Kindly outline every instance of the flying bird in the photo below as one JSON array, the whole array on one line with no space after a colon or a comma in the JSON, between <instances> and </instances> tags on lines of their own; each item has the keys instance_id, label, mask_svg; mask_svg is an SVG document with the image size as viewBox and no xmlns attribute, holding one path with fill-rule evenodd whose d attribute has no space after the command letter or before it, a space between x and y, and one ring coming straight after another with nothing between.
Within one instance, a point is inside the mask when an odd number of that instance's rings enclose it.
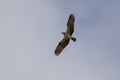
<instances>
[{"instance_id":1,"label":"flying bird","mask_svg":"<svg viewBox=\"0 0 120 80\"><path fill-rule=\"evenodd\" d=\"M67 24L67 28L66 32L62 32L62 33L64 36L64 38L60 41L55 50L55 54L56 56L60 55L60 54L67 45L69 44L70 40L70 39L75 42L76 40L76 38L74 37L72 37L73 31L74 33L74 28L75 16L72 14L70 14Z\"/></svg>"}]
</instances>

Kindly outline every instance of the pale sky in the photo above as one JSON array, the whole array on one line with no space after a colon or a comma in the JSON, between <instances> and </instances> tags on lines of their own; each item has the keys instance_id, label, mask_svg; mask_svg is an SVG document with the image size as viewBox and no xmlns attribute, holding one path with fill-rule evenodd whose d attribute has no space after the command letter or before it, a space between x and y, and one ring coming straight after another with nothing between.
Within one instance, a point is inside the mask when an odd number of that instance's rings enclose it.
<instances>
[{"instance_id":1,"label":"pale sky","mask_svg":"<svg viewBox=\"0 0 120 80\"><path fill-rule=\"evenodd\" d=\"M0 0L0 80L120 80L120 0ZM63 37L62 32L66 31L66 26L68 18L72 12L75 16L75 31L73 35L77 38L77 41L75 42L70 41L70 44L63 51L60 56L55 56L54 51L59 42Z\"/></svg>"}]
</instances>

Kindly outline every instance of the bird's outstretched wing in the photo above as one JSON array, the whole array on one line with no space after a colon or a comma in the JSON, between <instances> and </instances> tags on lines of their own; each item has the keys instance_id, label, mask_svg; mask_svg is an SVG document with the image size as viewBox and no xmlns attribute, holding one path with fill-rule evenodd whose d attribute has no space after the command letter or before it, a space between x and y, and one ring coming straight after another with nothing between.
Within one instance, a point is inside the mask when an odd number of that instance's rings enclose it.
<instances>
[{"instance_id":1,"label":"bird's outstretched wing","mask_svg":"<svg viewBox=\"0 0 120 80\"><path fill-rule=\"evenodd\" d=\"M58 56L68 44L70 39L66 37L64 37L59 43L55 50L55 55L57 55Z\"/></svg>"},{"instance_id":2,"label":"bird's outstretched wing","mask_svg":"<svg viewBox=\"0 0 120 80\"><path fill-rule=\"evenodd\" d=\"M67 28L66 33L72 35L74 31L74 27L75 17L73 14L70 14L67 25Z\"/></svg>"}]
</instances>

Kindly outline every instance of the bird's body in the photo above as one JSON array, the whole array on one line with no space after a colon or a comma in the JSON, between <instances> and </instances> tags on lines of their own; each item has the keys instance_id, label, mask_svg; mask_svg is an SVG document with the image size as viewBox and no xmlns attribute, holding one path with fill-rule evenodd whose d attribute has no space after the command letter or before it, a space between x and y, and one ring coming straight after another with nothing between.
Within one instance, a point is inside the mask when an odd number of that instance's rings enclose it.
<instances>
[{"instance_id":1,"label":"bird's body","mask_svg":"<svg viewBox=\"0 0 120 80\"><path fill-rule=\"evenodd\" d=\"M55 55L57 55L57 57L68 44L70 40L70 39L74 41L75 43L76 39L75 37L72 37L73 31L74 33L74 27L75 17L72 13L69 17L67 25L67 29L66 32L62 32L63 36L64 34L64 39L63 37L62 42L61 40L55 50Z\"/></svg>"},{"instance_id":2,"label":"bird's body","mask_svg":"<svg viewBox=\"0 0 120 80\"><path fill-rule=\"evenodd\" d=\"M65 39L70 39L74 41L75 43L76 39L76 38L71 36L70 34L62 32L62 34L67 38Z\"/></svg>"}]
</instances>

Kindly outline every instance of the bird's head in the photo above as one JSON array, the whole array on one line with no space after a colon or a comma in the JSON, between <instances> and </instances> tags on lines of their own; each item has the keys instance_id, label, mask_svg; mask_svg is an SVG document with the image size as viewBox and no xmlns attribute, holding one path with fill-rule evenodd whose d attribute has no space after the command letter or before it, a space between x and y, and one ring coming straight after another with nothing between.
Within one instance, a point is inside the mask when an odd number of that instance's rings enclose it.
<instances>
[{"instance_id":1,"label":"bird's head","mask_svg":"<svg viewBox=\"0 0 120 80\"><path fill-rule=\"evenodd\" d=\"M62 32L63 35L65 35L65 32Z\"/></svg>"}]
</instances>

